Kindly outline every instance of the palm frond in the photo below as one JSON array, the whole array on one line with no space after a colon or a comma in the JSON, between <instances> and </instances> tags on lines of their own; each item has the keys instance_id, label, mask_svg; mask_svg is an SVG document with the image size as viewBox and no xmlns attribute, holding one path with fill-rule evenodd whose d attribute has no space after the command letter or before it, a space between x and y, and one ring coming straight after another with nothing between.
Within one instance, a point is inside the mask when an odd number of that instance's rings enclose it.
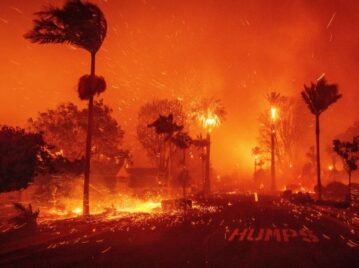
<instances>
[{"instance_id":1,"label":"palm frond","mask_svg":"<svg viewBox=\"0 0 359 268\"><path fill-rule=\"evenodd\" d=\"M171 138L171 142L175 144L178 147L182 149L186 149L189 148L192 143L192 139L187 133L183 132L178 132L172 137Z\"/></svg>"},{"instance_id":2,"label":"palm frond","mask_svg":"<svg viewBox=\"0 0 359 268\"><path fill-rule=\"evenodd\" d=\"M97 76L93 77L90 75L84 75L79 79L78 86L78 93L81 100L87 100L91 97L92 97L96 94L98 95L105 91L107 86L106 83L105 79L101 76Z\"/></svg>"},{"instance_id":3,"label":"palm frond","mask_svg":"<svg viewBox=\"0 0 359 268\"><path fill-rule=\"evenodd\" d=\"M270 105L274 105L274 106L278 105L278 104L280 101L281 97L280 93L276 92L272 92L268 94L267 93L266 98Z\"/></svg>"},{"instance_id":4,"label":"palm frond","mask_svg":"<svg viewBox=\"0 0 359 268\"><path fill-rule=\"evenodd\" d=\"M218 117L221 122L225 120L227 113L220 99L217 99L213 97L209 98L203 98L198 101L195 101L192 105L192 109L191 116L193 120L197 120L198 118L202 116L207 117L214 114Z\"/></svg>"},{"instance_id":5,"label":"palm frond","mask_svg":"<svg viewBox=\"0 0 359 268\"><path fill-rule=\"evenodd\" d=\"M51 6L41 11L35 13L36 19L33 20L34 25L33 29L24 35L24 37L34 43L46 44L47 43L68 43L87 50L92 53L96 53L101 46L106 36L107 28L107 22L101 10L96 5L87 2L85 3L79 0L68 0L65 4L63 8L56 8Z\"/></svg>"},{"instance_id":6,"label":"palm frond","mask_svg":"<svg viewBox=\"0 0 359 268\"><path fill-rule=\"evenodd\" d=\"M343 96L339 92L337 84L328 84L324 78L320 80L315 84L313 83L309 86L304 85L304 89L301 93L302 97L307 105L311 113L319 116L323 112L331 105L339 100Z\"/></svg>"}]
</instances>

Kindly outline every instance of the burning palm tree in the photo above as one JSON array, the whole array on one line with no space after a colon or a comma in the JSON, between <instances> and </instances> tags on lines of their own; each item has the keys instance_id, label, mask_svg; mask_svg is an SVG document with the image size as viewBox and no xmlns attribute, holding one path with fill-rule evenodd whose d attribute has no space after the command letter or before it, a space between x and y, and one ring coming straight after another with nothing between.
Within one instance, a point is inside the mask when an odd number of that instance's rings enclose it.
<instances>
[{"instance_id":1,"label":"burning palm tree","mask_svg":"<svg viewBox=\"0 0 359 268\"><path fill-rule=\"evenodd\" d=\"M323 78L315 84L311 83L311 85L309 86L304 85L304 89L301 94L311 113L315 116L316 124L316 141L317 175L318 198L321 199L322 190L321 179L320 154L320 125L319 118L322 113L331 105L343 96L339 92L338 88L336 84L327 84L326 80Z\"/></svg>"},{"instance_id":2,"label":"burning palm tree","mask_svg":"<svg viewBox=\"0 0 359 268\"><path fill-rule=\"evenodd\" d=\"M62 8L50 7L34 14L38 17L34 21L34 26L32 30L25 34L25 38L34 43L46 44L51 43L70 44L86 50L91 54L91 70L90 75L85 75L80 79L78 89L79 95L82 100L88 100L88 120L86 146L86 156L84 186L83 213L87 217L89 214L89 190L90 170L91 148L93 117L93 101L94 95L103 92L106 88L106 84L103 78L95 76L95 60L96 54L100 48L106 36L107 28L107 23L104 15L97 5L87 2L83 2L80 0L68 0Z\"/></svg>"},{"instance_id":3,"label":"burning palm tree","mask_svg":"<svg viewBox=\"0 0 359 268\"><path fill-rule=\"evenodd\" d=\"M204 186L204 193L208 194L210 191L210 143L211 133L215 127L218 127L225 118L226 112L220 100L212 98L204 98L193 106L192 111L193 109L193 118L197 120L204 129L206 130L207 134L206 159L205 171Z\"/></svg>"},{"instance_id":4,"label":"burning palm tree","mask_svg":"<svg viewBox=\"0 0 359 268\"><path fill-rule=\"evenodd\" d=\"M272 92L266 96L266 98L270 105L271 130L271 187L272 191L276 191L275 166L275 156L276 134L275 121L277 120L278 116L278 106L282 98L280 94L276 92Z\"/></svg>"}]
</instances>

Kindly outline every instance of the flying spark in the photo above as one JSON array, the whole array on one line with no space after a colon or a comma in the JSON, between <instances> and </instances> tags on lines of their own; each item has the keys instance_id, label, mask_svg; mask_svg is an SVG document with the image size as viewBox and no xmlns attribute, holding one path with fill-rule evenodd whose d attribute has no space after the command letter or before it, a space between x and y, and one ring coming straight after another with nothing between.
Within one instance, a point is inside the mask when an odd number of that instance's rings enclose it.
<instances>
[{"instance_id":1,"label":"flying spark","mask_svg":"<svg viewBox=\"0 0 359 268\"><path fill-rule=\"evenodd\" d=\"M336 13L334 12L329 22L328 23L326 28L329 29L330 25L331 25L336 15Z\"/></svg>"}]
</instances>

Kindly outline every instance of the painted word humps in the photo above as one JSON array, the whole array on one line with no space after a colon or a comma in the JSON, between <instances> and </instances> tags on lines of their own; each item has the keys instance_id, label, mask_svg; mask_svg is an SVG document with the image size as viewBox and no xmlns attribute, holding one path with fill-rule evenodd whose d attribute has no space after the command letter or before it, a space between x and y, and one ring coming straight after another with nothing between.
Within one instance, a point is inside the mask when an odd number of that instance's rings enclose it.
<instances>
[{"instance_id":1,"label":"painted word humps","mask_svg":"<svg viewBox=\"0 0 359 268\"><path fill-rule=\"evenodd\" d=\"M313 243L320 242L318 238L311 230L307 229L303 229L297 230L286 228L281 229L279 228L261 228L258 230L251 228L245 228L241 230L238 228L234 228L233 231L227 230L225 233L225 239L229 241L262 241L269 242L267 241L286 242L292 241L300 239L305 242L309 243Z\"/></svg>"}]
</instances>

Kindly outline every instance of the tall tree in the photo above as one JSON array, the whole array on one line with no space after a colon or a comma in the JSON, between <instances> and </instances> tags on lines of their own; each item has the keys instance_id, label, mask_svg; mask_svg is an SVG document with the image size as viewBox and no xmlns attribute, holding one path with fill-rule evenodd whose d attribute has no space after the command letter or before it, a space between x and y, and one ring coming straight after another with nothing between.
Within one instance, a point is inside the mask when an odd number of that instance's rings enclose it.
<instances>
[{"instance_id":1,"label":"tall tree","mask_svg":"<svg viewBox=\"0 0 359 268\"><path fill-rule=\"evenodd\" d=\"M90 172L91 150L93 115L93 98L96 93L98 94L104 91L106 87L104 79L95 75L95 57L103 42L106 36L107 30L107 22L104 15L97 5L87 2L83 2L80 0L68 0L62 8L50 7L34 14L38 17L34 21L34 28L24 36L32 42L41 44L54 43L67 43L78 47L84 49L90 53L91 57L91 70L90 75L86 75L81 78L79 82L79 92L80 98L88 100L88 118L86 148L85 174L84 183L83 210L84 216L88 216L90 212L89 205L89 188Z\"/></svg>"},{"instance_id":2,"label":"tall tree","mask_svg":"<svg viewBox=\"0 0 359 268\"><path fill-rule=\"evenodd\" d=\"M318 194L318 198L321 199L322 190L321 177L320 154L320 115L331 105L343 96L339 92L337 84L328 84L324 78L323 78L315 84L313 83L309 86L304 85L304 89L301 94L311 113L315 116L316 128L316 146L317 168L317 180Z\"/></svg>"},{"instance_id":3,"label":"tall tree","mask_svg":"<svg viewBox=\"0 0 359 268\"><path fill-rule=\"evenodd\" d=\"M276 124L278 117L278 104L281 99L281 94L276 92L272 92L266 96L268 103L269 101L270 107L270 115L271 113L270 122L270 126L271 148L271 187L272 191L276 190L276 170L275 165L276 167L275 155L275 151L277 147L276 144L276 136L277 138L276 131Z\"/></svg>"},{"instance_id":4,"label":"tall tree","mask_svg":"<svg viewBox=\"0 0 359 268\"><path fill-rule=\"evenodd\" d=\"M221 100L213 98L203 98L198 101L193 103L192 108L192 118L198 121L206 132L207 137L207 141L205 162L204 182L203 186L203 190L204 194L209 194L211 190L210 160L211 138L211 133L214 127L218 127L225 118L226 112Z\"/></svg>"},{"instance_id":5,"label":"tall tree","mask_svg":"<svg viewBox=\"0 0 359 268\"><path fill-rule=\"evenodd\" d=\"M298 98L288 97L282 95L275 105L277 110L278 115L276 121L274 122L275 126L275 155L278 165L279 173L286 174L294 163L298 162L300 153L297 152L303 149L302 143L303 141L303 137L310 125L306 120L302 120L304 116L302 110L304 103ZM260 115L258 120L259 124L259 134L258 138L259 144L265 155L270 155L271 151L271 135L273 124L270 114L270 110L266 108Z\"/></svg>"}]
</instances>

